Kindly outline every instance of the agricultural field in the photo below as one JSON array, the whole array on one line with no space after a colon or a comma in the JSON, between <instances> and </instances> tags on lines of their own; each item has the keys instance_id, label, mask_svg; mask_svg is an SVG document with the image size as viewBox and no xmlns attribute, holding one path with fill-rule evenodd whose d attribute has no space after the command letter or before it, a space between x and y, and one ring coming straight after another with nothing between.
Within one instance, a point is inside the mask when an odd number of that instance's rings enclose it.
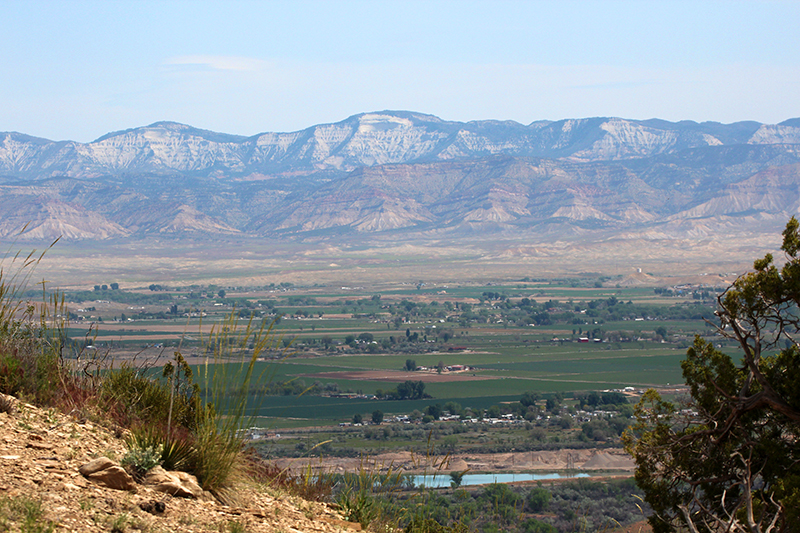
<instances>
[{"instance_id":1,"label":"agricultural field","mask_svg":"<svg viewBox=\"0 0 800 533\"><path fill-rule=\"evenodd\" d=\"M376 284L365 287L273 285L259 287L209 286L172 287L159 285L121 290L117 284L95 286L93 291L65 292L72 320L69 334L78 350L133 364L163 364L177 350L194 366L206 362L210 347L221 334L234 359L253 355L253 332L269 328L269 346L258 353L251 393L254 424L275 429L345 424L358 415L368 419L376 409L387 417L424 411L429 405L455 403L475 414L494 406L517 402L523 394L533 392L545 398L556 394L569 398L592 391L675 387L681 383L680 363L695 335L711 336L713 312L719 288L700 284L656 287L619 287L609 278L534 280L526 279L511 282L443 284ZM425 384L419 396L401 394L408 382Z\"/></svg>"}]
</instances>

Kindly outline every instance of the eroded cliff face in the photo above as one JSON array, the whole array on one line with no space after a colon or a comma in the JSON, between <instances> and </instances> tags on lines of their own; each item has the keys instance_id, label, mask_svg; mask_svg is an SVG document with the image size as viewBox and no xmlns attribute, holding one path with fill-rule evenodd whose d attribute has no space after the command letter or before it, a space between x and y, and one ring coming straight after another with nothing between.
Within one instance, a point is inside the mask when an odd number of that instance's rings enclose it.
<instances>
[{"instance_id":1,"label":"eroded cliff face","mask_svg":"<svg viewBox=\"0 0 800 533\"><path fill-rule=\"evenodd\" d=\"M682 236L681 227L725 228L734 232L737 225L785 220L798 209L800 122L792 119L776 126L747 122L728 124L594 118L536 122L528 126L508 121L450 122L419 113L387 111L357 115L337 123L314 126L295 133L266 133L250 137L222 134L167 122L108 134L91 143L55 142L14 133L0 133L0 213L3 217L0 233L10 235L27 223L29 238L104 239L165 234L293 236L312 232L376 234L392 231L401 239L430 232L457 237L465 233L542 234L542 224L553 237L568 235L575 231L657 232Z\"/></svg>"}]
</instances>

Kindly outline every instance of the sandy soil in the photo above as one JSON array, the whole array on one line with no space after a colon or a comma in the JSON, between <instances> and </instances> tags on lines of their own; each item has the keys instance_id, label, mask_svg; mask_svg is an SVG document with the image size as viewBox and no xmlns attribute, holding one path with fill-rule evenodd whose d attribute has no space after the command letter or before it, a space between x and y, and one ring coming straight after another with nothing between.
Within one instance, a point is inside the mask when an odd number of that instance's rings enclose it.
<instances>
[{"instance_id":1,"label":"sandy soil","mask_svg":"<svg viewBox=\"0 0 800 533\"><path fill-rule=\"evenodd\" d=\"M424 456L410 452L399 452L380 454L367 459L359 458L313 458L283 459L279 461L280 466L298 472L310 466L313 470L323 472L356 472L363 468L384 471L401 471L416 474L443 471L502 472L561 471L571 469L589 472L616 471L633 472L634 466L633 460L621 449L564 449L553 451L497 453L498 454L457 454L450 456Z\"/></svg>"}]
</instances>

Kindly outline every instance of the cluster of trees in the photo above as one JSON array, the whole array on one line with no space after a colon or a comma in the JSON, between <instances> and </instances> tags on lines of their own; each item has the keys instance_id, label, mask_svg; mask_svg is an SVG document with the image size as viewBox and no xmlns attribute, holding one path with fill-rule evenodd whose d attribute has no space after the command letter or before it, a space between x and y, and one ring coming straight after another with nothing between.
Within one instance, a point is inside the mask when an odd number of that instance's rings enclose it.
<instances>
[{"instance_id":1,"label":"cluster of trees","mask_svg":"<svg viewBox=\"0 0 800 533\"><path fill-rule=\"evenodd\" d=\"M517 301L508 299L494 305L495 311L504 319L520 325L534 324L539 325L567 324L582 325L595 322L599 324L610 321L633 320L637 318L680 319L698 319L711 315L712 308L700 302L683 302L677 305L666 307L653 305L635 304L630 301L624 303L613 296L607 299L600 299L581 302L549 300L540 304L527 298L523 298Z\"/></svg>"},{"instance_id":2,"label":"cluster of trees","mask_svg":"<svg viewBox=\"0 0 800 533\"><path fill-rule=\"evenodd\" d=\"M96 300L100 297L107 300L120 303L144 305L162 304L166 301L172 300L172 295L167 293L155 294L148 294L132 292L117 288L115 289L102 289L106 285L97 286L97 291L72 291L63 293L65 298L68 302L83 302ZM113 286L118 284L111 284Z\"/></svg>"},{"instance_id":3,"label":"cluster of trees","mask_svg":"<svg viewBox=\"0 0 800 533\"><path fill-rule=\"evenodd\" d=\"M422 381L414 381L408 380L397 385L396 389L385 391L380 389L376 391L376 396L379 398L391 400L413 400L427 398L431 396L425 393L425 383Z\"/></svg>"},{"instance_id":4,"label":"cluster of trees","mask_svg":"<svg viewBox=\"0 0 800 533\"><path fill-rule=\"evenodd\" d=\"M580 302L551 300L541 303L526 297L519 299L511 298L498 292L486 291L481 294L480 305L474 306L468 303L434 302L427 304L404 300L396 304L382 305L380 309L372 308L373 317L379 312L390 312L389 326L399 330L403 323L418 321L422 319L437 318L457 323L464 328L471 323L483 323L499 320L518 326L567 324L571 325L600 324L611 321L633 320L637 318L651 318L663 320L701 319L712 315L714 309L701 298L706 292L701 293L696 300L683 302L669 307L623 302L614 297ZM375 304L370 300L364 300L364 309L354 307L352 312L365 311L368 303ZM602 330L598 329L594 336L602 339ZM347 307L341 310L347 312Z\"/></svg>"},{"instance_id":5,"label":"cluster of trees","mask_svg":"<svg viewBox=\"0 0 800 533\"><path fill-rule=\"evenodd\" d=\"M719 289L711 288L706 288L687 290L688 291L670 288L655 288L654 293L663 296L685 296L687 293L691 295L694 300L707 300L713 298L719 291Z\"/></svg>"},{"instance_id":6,"label":"cluster of trees","mask_svg":"<svg viewBox=\"0 0 800 533\"><path fill-rule=\"evenodd\" d=\"M627 396L621 392L604 392L592 391L587 393L576 393L575 397L578 401L580 408L582 409L588 405L593 408L602 407L615 407L625 405L629 403Z\"/></svg>"},{"instance_id":7,"label":"cluster of trees","mask_svg":"<svg viewBox=\"0 0 800 533\"><path fill-rule=\"evenodd\" d=\"M384 415L382 411L378 410L374 410L371 416L371 422L375 425L379 425L382 423ZM363 416L358 413L354 415L352 420L353 424L363 424Z\"/></svg>"},{"instance_id":8,"label":"cluster of trees","mask_svg":"<svg viewBox=\"0 0 800 533\"><path fill-rule=\"evenodd\" d=\"M455 488L452 492L427 492L412 507L417 511L406 519L410 522L434 524L450 527L456 532L460 526L464 530L484 532L506 531L514 533L571 533L575 531L606 531L633 523L642 519L642 508L638 506L642 493L631 480L614 480L604 483L583 480L554 484L546 488L542 486L527 487L496 483L487 485L477 490L469 491L458 487L464 473L454 472L449 475ZM409 506L407 493L400 493L395 502L387 502L388 505ZM429 527L426 531L445 531Z\"/></svg>"},{"instance_id":9,"label":"cluster of trees","mask_svg":"<svg viewBox=\"0 0 800 533\"><path fill-rule=\"evenodd\" d=\"M428 342L429 338L428 334L411 333L409 329L409 335L405 337L401 336L391 336L387 338L376 339L372 333L364 333L357 335L352 334L345 336L344 343L347 347L345 353L401 353L416 354L430 352L441 349L441 347ZM451 339L452 333L443 331L429 339L436 339L441 342ZM333 339L325 335L321 340L327 348L333 344ZM303 341L309 343L309 339Z\"/></svg>"}]
</instances>

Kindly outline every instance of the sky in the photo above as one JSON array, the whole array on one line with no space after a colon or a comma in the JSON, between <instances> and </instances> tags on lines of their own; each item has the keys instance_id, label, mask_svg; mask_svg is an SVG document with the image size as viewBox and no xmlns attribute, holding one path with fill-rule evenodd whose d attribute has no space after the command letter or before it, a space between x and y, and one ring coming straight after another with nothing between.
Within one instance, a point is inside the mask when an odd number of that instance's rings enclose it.
<instances>
[{"instance_id":1,"label":"sky","mask_svg":"<svg viewBox=\"0 0 800 533\"><path fill-rule=\"evenodd\" d=\"M373 1L320 0L252 1L0 0L0 131L15 131L52 140L90 141L111 132L169 119L204 129L240 135L300 130L316 124L336 122L358 113L383 110L410 110L458 121L493 119L523 122L602 116L629 118L731 122L749 120L774 124L800 115L800 1L607 0Z\"/></svg>"}]
</instances>

